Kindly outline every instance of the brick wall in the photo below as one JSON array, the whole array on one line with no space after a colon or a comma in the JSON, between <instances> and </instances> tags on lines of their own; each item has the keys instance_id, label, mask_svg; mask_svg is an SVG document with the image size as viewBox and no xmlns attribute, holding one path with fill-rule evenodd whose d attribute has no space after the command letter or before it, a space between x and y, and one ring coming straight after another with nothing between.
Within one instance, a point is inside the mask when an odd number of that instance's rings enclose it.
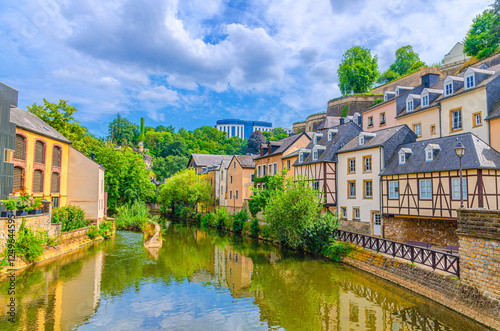
<instances>
[{"instance_id":1,"label":"brick wall","mask_svg":"<svg viewBox=\"0 0 500 331\"><path fill-rule=\"evenodd\" d=\"M429 242L436 246L445 247L448 245L458 245L457 224L457 220L428 219L393 217L384 217L385 238L405 243L410 240L415 241Z\"/></svg>"},{"instance_id":2,"label":"brick wall","mask_svg":"<svg viewBox=\"0 0 500 331\"><path fill-rule=\"evenodd\" d=\"M371 235L371 225L370 223L353 220L351 220L341 219L341 222L339 228L341 230L367 235Z\"/></svg>"},{"instance_id":3,"label":"brick wall","mask_svg":"<svg viewBox=\"0 0 500 331\"><path fill-rule=\"evenodd\" d=\"M481 290L484 295L500 301L500 210L470 209L460 209L458 212L458 228L457 232L459 237L461 278L463 282Z\"/></svg>"}]
</instances>

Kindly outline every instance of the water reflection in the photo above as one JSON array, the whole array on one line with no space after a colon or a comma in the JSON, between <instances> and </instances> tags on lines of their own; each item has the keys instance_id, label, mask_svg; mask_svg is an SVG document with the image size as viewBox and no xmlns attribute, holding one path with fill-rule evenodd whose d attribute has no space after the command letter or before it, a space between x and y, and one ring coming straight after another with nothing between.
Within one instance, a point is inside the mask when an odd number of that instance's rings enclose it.
<instances>
[{"instance_id":1,"label":"water reflection","mask_svg":"<svg viewBox=\"0 0 500 331\"><path fill-rule=\"evenodd\" d=\"M152 251L143 248L141 234L121 232L112 240L81 251L52 263L41 265L18 275L18 288L22 288L18 298L19 323L14 326L6 321L6 282L1 283L0 303L1 329L16 329L20 328L61 330L78 329L154 330L159 329L179 330L238 329L339 330L483 330L481 326L445 308L382 280L342 265L317 260L265 244L204 231L189 226L170 226L164 236L163 248Z\"/></svg>"}]
</instances>

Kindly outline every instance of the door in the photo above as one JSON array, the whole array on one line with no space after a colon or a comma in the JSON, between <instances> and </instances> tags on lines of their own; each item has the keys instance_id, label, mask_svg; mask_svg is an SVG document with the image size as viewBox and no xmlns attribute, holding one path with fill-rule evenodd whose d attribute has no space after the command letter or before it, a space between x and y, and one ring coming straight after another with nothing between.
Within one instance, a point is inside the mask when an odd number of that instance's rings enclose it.
<instances>
[{"instance_id":1,"label":"door","mask_svg":"<svg viewBox=\"0 0 500 331\"><path fill-rule=\"evenodd\" d=\"M373 233L373 235L377 236L381 236L381 216L379 212L372 212Z\"/></svg>"}]
</instances>

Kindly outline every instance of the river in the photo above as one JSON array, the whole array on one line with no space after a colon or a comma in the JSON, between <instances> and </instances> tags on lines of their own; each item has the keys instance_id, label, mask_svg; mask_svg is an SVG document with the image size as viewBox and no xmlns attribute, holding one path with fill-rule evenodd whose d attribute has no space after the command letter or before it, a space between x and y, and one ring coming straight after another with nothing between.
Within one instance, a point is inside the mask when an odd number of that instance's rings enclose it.
<instances>
[{"instance_id":1,"label":"river","mask_svg":"<svg viewBox=\"0 0 500 331\"><path fill-rule=\"evenodd\" d=\"M9 283L4 278L0 284L0 330L9 330L269 330L487 330L480 325L442 306L381 279L342 264L329 262L277 248L268 244L220 234L214 231L205 232L196 227L170 224L163 237L163 247L158 250L146 250L142 245L142 234L119 231L114 238L51 261L44 262L16 275L16 323L9 322L7 311Z\"/></svg>"}]
</instances>

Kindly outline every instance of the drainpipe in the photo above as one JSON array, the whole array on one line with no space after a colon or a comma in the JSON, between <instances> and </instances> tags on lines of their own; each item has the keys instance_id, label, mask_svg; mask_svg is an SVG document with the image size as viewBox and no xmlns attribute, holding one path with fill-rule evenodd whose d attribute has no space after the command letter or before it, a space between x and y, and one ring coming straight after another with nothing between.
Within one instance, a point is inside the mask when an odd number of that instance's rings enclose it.
<instances>
[{"instance_id":1,"label":"drainpipe","mask_svg":"<svg viewBox=\"0 0 500 331\"><path fill-rule=\"evenodd\" d=\"M379 147L380 166L379 181L379 207L381 222L381 237L385 239L385 221L384 217L382 217L382 179L381 173L384 169L383 168L384 161L383 163L383 147Z\"/></svg>"},{"instance_id":2,"label":"drainpipe","mask_svg":"<svg viewBox=\"0 0 500 331\"><path fill-rule=\"evenodd\" d=\"M339 217L339 203L338 184L338 154L337 156L337 162L335 162L335 192L336 206L337 220ZM325 182L326 180L326 175L325 177Z\"/></svg>"},{"instance_id":3,"label":"drainpipe","mask_svg":"<svg viewBox=\"0 0 500 331\"><path fill-rule=\"evenodd\" d=\"M439 119L439 125L440 137L442 137L442 131L441 116L441 105L442 104L438 103Z\"/></svg>"}]
</instances>

